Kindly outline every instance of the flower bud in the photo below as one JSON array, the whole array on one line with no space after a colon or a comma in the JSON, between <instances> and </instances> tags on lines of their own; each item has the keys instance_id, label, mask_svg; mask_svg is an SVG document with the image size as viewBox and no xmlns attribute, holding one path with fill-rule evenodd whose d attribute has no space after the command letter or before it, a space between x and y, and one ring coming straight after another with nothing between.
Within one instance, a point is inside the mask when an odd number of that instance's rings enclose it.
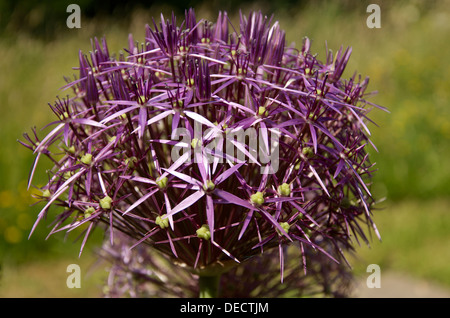
<instances>
[{"instance_id":1,"label":"flower bud","mask_svg":"<svg viewBox=\"0 0 450 318\"><path fill-rule=\"evenodd\" d=\"M112 206L112 201L113 201L107 194L104 198L100 199L99 204L102 209L106 210L110 210Z\"/></svg>"},{"instance_id":2,"label":"flower bud","mask_svg":"<svg viewBox=\"0 0 450 318\"><path fill-rule=\"evenodd\" d=\"M215 183L210 180L209 180L203 185L203 189L206 191L213 191L215 188Z\"/></svg>"},{"instance_id":3,"label":"flower bud","mask_svg":"<svg viewBox=\"0 0 450 318\"><path fill-rule=\"evenodd\" d=\"M281 222L280 225L285 232L288 233L290 228L290 226L288 222ZM276 229L277 232L280 236L284 234L278 229Z\"/></svg>"},{"instance_id":4,"label":"flower bud","mask_svg":"<svg viewBox=\"0 0 450 318\"><path fill-rule=\"evenodd\" d=\"M210 230L208 225L204 224L200 227L200 228L196 230L197 237L201 238L202 239L209 240L211 236Z\"/></svg>"},{"instance_id":5,"label":"flower bud","mask_svg":"<svg viewBox=\"0 0 450 318\"><path fill-rule=\"evenodd\" d=\"M285 196L289 196L291 192L290 185L288 183L284 183L282 184L278 187L278 191L280 195Z\"/></svg>"},{"instance_id":6,"label":"flower bud","mask_svg":"<svg viewBox=\"0 0 450 318\"><path fill-rule=\"evenodd\" d=\"M165 214L161 215L163 216L157 216L156 220L155 218L155 223L161 227L161 229L164 229L169 227L169 222L168 218L165 218L163 217L167 215Z\"/></svg>"},{"instance_id":7,"label":"flower bud","mask_svg":"<svg viewBox=\"0 0 450 318\"><path fill-rule=\"evenodd\" d=\"M88 207L88 208L84 210L84 217L85 219L90 217L95 211L95 208L91 207Z\"/></svg>"},{"instance_id":8,"label":"flower bud","mask_svg":"<svg viewBox=\"0 0 450 318\"><path fill-rule=\"evenodd\" d=\"M258 191L254 194L252 194L250 199L252 203L256 206L262 205L265 201L264 202L264 197L263 193Z\"/></svg>"},{"instance_id":9,"label":"flower bud","mask_svg":"<svg viewBox=\"0 0 450 318\"><path fill-rule=\"evenodd\" d=\"M304 155L308 158L309 158L313 157L314 153L313 149L310 147L304 147L302 150L302 154Z\"/></svg>"},{"instance_id":10,"label":"flower bud","mask_svg":"<svg viewBox=\"0 0 450 318\"><path fill-rule=\"evenodd\" d=\"M263 117L264 117L268 115L268 112L264 106L260 106L258 109L258 116Z\"/></svg>"},{"instance_id":11,"label":"flower bud","mask_svg":"<svg viewBox=\"0 0 450 318\"><path fill-rule=\"evenodd\" d=\"M42 193L42 197L47 198L49 198L51 196L51 192L47 189L45 189Z\"/></svg>"},{"instance_id":12,"label":"flower bud","mask_svg":"<svg viewBox=\"0 0 450 318\"><path fill-rule=\"evenodd\" d=\"M86 165L90 165L92 162L92 154L88 153L84 155L80 158L80 162L81 162Z\"/></svg>"},{"instance_id":13,"label":"flower bud","mask_svg":"<svg viewBox=\"0 0 450 318\"><path fill-rule=\"evenodd\" d=\"M162 190L166 188L167 187L168 179L167 177L162 177L157 180L156 181L157 186Z\"/></svg>"}]
</instances>

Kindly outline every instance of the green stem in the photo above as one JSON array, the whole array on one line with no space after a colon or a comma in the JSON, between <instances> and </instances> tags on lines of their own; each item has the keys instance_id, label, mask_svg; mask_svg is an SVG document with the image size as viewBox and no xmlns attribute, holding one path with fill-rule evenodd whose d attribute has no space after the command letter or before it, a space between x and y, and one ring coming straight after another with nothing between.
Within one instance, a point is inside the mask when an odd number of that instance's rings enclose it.
<instances>
[{"instance_id":1,"label":"green stem","mask_svg":"<svg viewBox=\"0 0 450 318\"><path fill-rule=\"evenodd\" d=\"M220 275L216 275L214 276L199 276L199 286L200 292L199 297L202 298L217 298L218 296L218 292L220 277Z\"/></svg>"}]
</instances>

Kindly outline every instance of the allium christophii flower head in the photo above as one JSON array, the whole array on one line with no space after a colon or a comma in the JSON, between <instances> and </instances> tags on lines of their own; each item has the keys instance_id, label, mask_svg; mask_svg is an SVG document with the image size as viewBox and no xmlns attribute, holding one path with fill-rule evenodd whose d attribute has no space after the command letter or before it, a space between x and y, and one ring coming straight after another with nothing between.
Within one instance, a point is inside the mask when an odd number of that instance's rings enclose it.
<instances>
[{"instance_id":1,"label":"allium christophii flower head","mask_svg":"<svg viewBox=\"0 0 450 318\"><path fill-rule=\"evenodd\" d=\"M358 222L366 222L376 229L371 219L373 200L369 188L373 167L366 150L370 134L365 122L372 105L364 100L368 80L356 77L341 79L352 50L340 49L335 56L329 53L323 63L310 50L310 41L306 38L301 49L285 46L285 34L279 24L255 11L246 17L241 14L239 27L231 27L226 13L220 13L216 23L197 19L190 9L180 25L174 16L147 27L144 43L135 42L130 34L127 53L116 58L109 54L106 41L93 40L90 55L79 53L79 76L66 85L74 91L74 96L58 100L51 107L56 116L54 127L42 140L26 135L26 144L37 156L30 175L30 185L39 159L43 154L55 163L40 197L45 204L37 219L36 225L53 205L64 208L55 221L51 234L80 227L85 228L84 246L93 228L102 224L109 229L111 244L117 231L134 239L133 248L145 243L198 273L241 263L268 250L278 251L282 280L287 245L297 245L304 259L314 250L325 255L332 262L340 262L343 250L351 248L353 235L367 240Z\"/></svg>"}]
</instances>

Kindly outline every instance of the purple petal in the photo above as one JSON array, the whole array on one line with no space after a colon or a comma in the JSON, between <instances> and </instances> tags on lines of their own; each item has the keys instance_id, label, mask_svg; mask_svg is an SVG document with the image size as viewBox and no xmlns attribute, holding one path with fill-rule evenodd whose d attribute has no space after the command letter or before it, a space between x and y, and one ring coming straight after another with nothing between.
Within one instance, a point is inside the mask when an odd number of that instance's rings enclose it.
<instances>
[{"instance_id":1,"label":"purple petal","mask_svg":"<svg viewBox=\"0 0 450 318\"><path fill-rule=\"evenodd\" d=\"M315 177L324 191L325 191L328 196L330 197L330 195L323 182L320 178L315 169L312 165L309 165L309 167Z\"/></svg>"},{"instance_id":2,"label":"purple petal","mask_svg":"<svg viewBox=\"0 0 450 318\"><path fill-rule=\"evenodd\" d=\"M259 209L258 211L263 215L263 217L267 220L279 230L282 235L283 235L291 241L293 241L292 240L286 232L281 226L273 217L272 215L263 209Z\"/></svg>"},{"instance_id":3,"label":"purple petal","mask_svg":"<svg viewBox=\"0 0 450 318\"><path fill-rule=\"evenodd\" d=\"M120 178L127 179L132 181L136 181L140 182L145 183L156 185L156 182L153 180L147 178L136 176L120 176Z\"/></svg>"},{"instance_id":4,"label":"purple petal","mask_svg":"<svg viewBox=\"0 0 450 318\"><path fill-rule=\"evenodd\" d=\"M206 212L207 220L210 232L211 237L211 241L214 241L214 224L215 226L214 217L214 206L212 197L209 195L207 195L206 198Z\"/></svg>"},{"instance_id":5,"label":"purple petal","mask_svg":"<svg viewBox=\"0 0 450 318\"><path fill-rule=\"evenodd\" d=\"M168 216L169 222L170 225L172 230L174 230L174 225L173 216L171 214L172 210L169 198L166 191L165 193L164 191L164 198L166 206L166 211Z\"/></svg>"},{"instance_id":6,"label":"purple petal","mask_svg":"<svg viewBox=\"0 0 450 318\"><path fill-rule=\"evenodd\" d=\"M35 229L37 225L45 214L45 213L49 207L60 195L66 191L69 187L68 185L74 180L84 173L86 169L81 167L80 171L79 171L64 182L52 196L45 206L44 207L39 213L37 219L32 228L30 232L29 236L30 238Z\"/></svg>"},{"instance_id":7,"label":"purple petal","mask_svg":"<svg viewBox=\"0 0 450 318\"><path fill-rule=\"evenodd\" d=\"M169 231L165 231L167 232L167 235L169 242L172 252L175 256L176 257L178 258L178 256L174 245L171 237Z\"/></svg>"},{"instance_id":8,"label":"purple petal","mask_svg":"<svg viewBox=\"0 0 450 318\"><path fill-rule=\"evenodd\" d=\"M235 262L240 263L240 261L224 248L220 246L217 242L213 241L210 242L222 251L222 252L235 261Z\"/></svg>"},{"instance_id":9,"label":"purple petal","mask_svg":"<svg viewBox=\"0 0 450 318\"><path fill-rule=\"evenodd\" d=\"M371 134L368 128L365 124L364 122L353 109L352 107L348 107L348 108L357 119L358 121L362 126L369 136L371 135Z\"/></svg>"},{"instance_id":10,"label":"purple petal","mask_svg":"<svg viewBox=\"0 0 450 318\"><path fill-rule=\"evenodd\" d=\"M161 177L164 177L168 175L169 173L174 171L188 160L190 155L190 152L186 152L179 158L167 169L166 168L166 172L163 173Z\"/></svg>"},{"instance_id":11,"label":"purple petal","mask_svg":"<svg viewBox=\"0 0 450 318\"><path fill-rule=\"evenodd\" d=\"M81 256L82 252L87 241L89 235L95 223L93 222L92 221L89 225L88 229L87 229L82 243L80 248L79 257Z\"/></svg>"},{"instance_id":12,"label":"purple petal","mask_svg":"<svg viewBox=\"0 0 450 318\"><path fill-rule=\"evenodd\" d=\"M203 151L195 151L195 157L200 173L201 174L203 183L205 183L210 179L210 172L208 160L206 156ZM204 149L202 145L202 150Z\"/></svg>"},{"instance_id":13,"label":"purple petal","mask_svg":"<svg viewBox=\"0 0 450 318\"><path fill-rule=\"evenodd\" d=\"M200 115L196 113L189 111L184 111L184 112L186 115L187 116L198 122L207 126L211 128L215 128L216 126L207 119Z\"/></svg>"},{"instance_id":14,"label":"purple petal","mask_svg":"<svg viewBox=\"0 0 450 318\"><path fill-rule=\"evenodd\" d=\"M241 230L239 234L238 239L239 240L241 239L251 220L254 212L254 210L252 210L248 212L242 226Z\"/></svg>"},{"instance_id":15,"label":"purple petal","mask_svg":"<svg viewBox=\"0 0 450 318\"><path fill-rule=\"evenodd\" d=\"M308 241L301 237L294 234L292 234L293 238L295 239L303 242L310 245L316 249L317 249L327 256L331 259L338 264L340 263L339 261L335 259L335 258L322 248L318 245L310 241Z\"/></svg>"},{"instance_id":16,"label":"purple petal","mask_svg":"<svg viewBox=\"0 0 450 318\"><path fill-rule=\"evenodd\" d=\"M309 125L310 130L311 134L311 137L313 141L314 151L314 153L317 153L317 136L314 128L313 125Z\"/></svg>"},{"instance_id":17,"label":"purple petal","mask_svg":"<svg viewBox=\"0 0 450 318\"><path fill-rule=\"evenodd\" d=\"M214 182L216 186L217 185L221 183L227 179L230 176L244 164L244 162L243 162L235 165L228 169L217 177Z\"/></svg>"},{"instance_id":18,"label":"purple petal","mask_svg":"<svg viewBox=\"0 0 450 318\"><path fill-rule=\"evenodd\" d=\"M269 203L274 202L284 202L291 201L300 200L303 198L297 197L275 197L273 198L269 198L265 199L265 202Z\"/></svg>"},{"instance_id":19,"label":"purple petal","mask_svg":"<svg viewBox=\"0 0 450 318\"><path fill-rule=\"evenodd\" d=\"M113 218L113 211L110 211L109 217L110 221L109 227L110 237L110 243L112 247L114 244L114 235Z\"/></svg>"},{"instance_id":20,"label":"purple petal","mask_svg":"<svg viewBox=\"0 0 450 318\"><path fill-rule=\"evenodd\" d=\"M250 202L243 200L236 196L226 191L219 189L215 189L213 193L220 197L228 203L231 204L235 204L247 208L251 210L256 210L256 209Z\"/></svg>"},{"instance_id":21,"label":"purple petal","mask_svg":"<svg viewBox=\"0 0 450 318\"><path fill-rule=\"evenodd\" d=\"M261 166L257 159L245 149L245 145L244 145L237 141L233 139L228 140L234 145L242 152L251 160L251 163L255 163L259 166Z\"/></svg>"},{"instance_id":22,"label":"purple petal","mask_svg":"<svg viewBox=\"0 0 450 318\"><path fill-rule=\"evenodd\" d=\"M203 240L200 240L200 241L197 252L196 258L194 264L194 268L196 268L199 260L203 244Z\"/></svg>"},{"instance_id":23,"label":"purple petal","mask_svg":"<svg viewBox=\"0 0 450 318\"><path fill-rule=\"evenodd\" d=\"M214 91L213 94L214 95L218 93L224 89L226 87L232 84L237 81L237 78L235 77L233 77L227 81Z\"/></svg>"},{"instance_id":24,"label":"purple petal","mask_svg":"<svg viewBox=\"0 0 450 318\"><path fill-rule=\"evenodd\" d=\"M104 196L108 195L107 194L107 192L103 179L101 175L101 171L98 171L97 173L99 182Z\"/></svg>"},{"instance_id":25,"label":"purple petal","mask_svg":"<svg viewBox=\"0 0 450 318\"><path fill-rule=\"evenodd\" d=\"M73 118L75 119L71 119L71 122L80 124L84 125L88 125L101 128L106 128L108 127L103 124L104 123L100 123L96 121L88 119L82 118Z\"/></svg>"},{"instance_id":26,"label":"purple petal","mask_svg":"<svg viewBox=\"0 0 450 318\"><path fill-rule=\"evenodd\" d=\"M166 171L171 174L184 181L193 185L198 185L202 183L198 180L183 173L182 173L175 171L162 168L162 170Z\"/></svg>"},{"instance_id":27,"label":"purple petal","mask_svg":"<svg viewBox=\"0 0 450 318\"><path fill-rule=\"evenodd\" d=\"M304 210L301 206L296 203L292 201L288 202L301 213L306 217L314 224L318 227L319 227L319 224Z\"/></svg>"},{"instance_id":28,"label":"purple petal","mask_svg":"<svg viewBox=\"0 0 450 318\"><path fill-rule=\"evenodd\" d=\"M139 121L138 119L139 127L138 136L140 140L143 136L145 131L145 127L146 127L145 123L147 120L147 110L146 108L141 106L139 109Z\"/></svg>"},{"instance_id":29,"label":"purple petal","mask_svg":"<svg viewBox=\"0 0 450 318\"><path fill-rule=\"evenodd\" d=\"M92 169L88 169L87 174L85 181L86 193L89 197L90 195L91 186L92 180Z\"/></svg>"},{"instance_id":30,"label":"purple petal","mask_svg":"<svg viewBox=\"0 0 450 318\"><path fill-rule=\"evenodd\" d=\"M158 115L153 117L147 121L147 126L151 125L152 124L161 120L174 112L175 111L170 110L168 111L166 111ZM132 132L134 133L139 129L136 129Z\"/></svg>"},{"instance_id":31,"label":"purple petal","mask_svg":"<svg viewBox=\"0 0 450 318\"><path fill-rule=\"evenodd\" d=\"M280 240L279 245L279 253L280 267L281 283L283 283L284 277L284 250Z\"/></svg>"},{"instance_id":32,"label":"purple petal","mask_svg":"<svg viewBox=\"0 0 450 318\"><path fill-rule=\"evenodd\" d=\"M68 128L70 128L68 124L66 123L64 126L64 132L63 134L64 138L64 142L67 147L68 145L68 141L70 129Z\"/></svg>"},{"instance_id":33,"label":"purple petal","mask_svg":"<svg viewBox=\"0 0 450 318\"><path fill-rule=\"evenodd\" d=\"M38 152L38 153L34 159L32 167L30 171L28 179L27 189L28 191L30 187L32 182L37 165L38 162L41 155L41 152Z\"/></svg>"},{"instance_id":34,"label":"purple petal","mask_svg":"<svg viewBox=\"0 0 450 318\"><path fill-rule=\"evenodd\" d=\"M337 167L334 175L333 178L336 179L336 177L337 177L344 166L345 164L344 160L340 159L339 163Z\"/></svg>"},{"instance_id":35,"label":"purple petal","mask_svg":"<svg viewBox=\"0 0 450 318\"><path fill-rule=\"evenodd\" d=\"M61 123L56 127L48 134L46 136L39 144L34 151L34 153L36 153L42 150L50 140L58 134L65 125L64 123Z\"/></svg>"},{"instance_id":36,"label":"purple petal","mask_svg":"<svg viewBox=\"0 0 450 318\"><path fill-rule=\"evenodd\" d=\"M227 65L227 63L210 57L204 55L200 55L191 53L190 56L192 57L196 57L202 59L203 59L220 64L225 65Z\"/></svg>"},{"instance_id":37,"label":"purple petal","mask_svg":"<svg viewBox=\"0 0 450 318\"><path fill-rule=\"evenodd\" d=\"M134 208L138 206L143 202L145 201L160 189L156 188L143 196L136 201L123 213L124 215L128 213L134 209Z\"/></svg>"},{"instance_id":38,"label":"purple petal","mask_svg":"<svg viewBox=\"0 0 450 318\"><path fill-rule=\"evenodd\" d=\"M172 120L172 131L174 132L178 127L180 119L180 113L177 111L175 111Z\"/></svg>"},{"instance_id":39,"label":"purple petal","mask_svg":"<svg viewBox=\"0 0 450 318\"><path fill-rule=\"evenodd\" d=\"M136 102L132 102L135 103L131 106L122 110L118 111L111 115L101 120L100 124L104 124L107 123L116 118L122 116L122 115L132 111L133 110L139 108L139 106Z\"/></svg>"},{"instance_id":40,"label":"purple petal","mask_svg":"<svg viewBox=\"0 0 450 318\"><path fill-rule=\"evenodd\" d=\"M172 216L177 213L187 208L192 205L205 195L206 194L202 191L196 191L182 201L176 206L168 213L167 213L166 217Z\"/></svg>"},{"instance_id":41,"label":"purple petal","mask_svg":"<svg viewBox=\"0 0 450 318\"><path fill-rule=\"evenodd\" d=\"M141 243L149 238L153 235L157 233L162 229L158 226L159 227L155 227L143 237L140 239L134 244L129 248L132 249Z\"/></svg>"}]
</instances>

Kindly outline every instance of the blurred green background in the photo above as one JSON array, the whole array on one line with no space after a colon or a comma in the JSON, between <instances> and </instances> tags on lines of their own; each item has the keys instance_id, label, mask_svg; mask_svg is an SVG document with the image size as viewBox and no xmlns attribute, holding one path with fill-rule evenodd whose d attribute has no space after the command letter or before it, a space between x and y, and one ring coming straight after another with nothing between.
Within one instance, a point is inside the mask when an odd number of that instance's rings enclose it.
<instances>
[{"instance_id":1,"label":"blurred green background","mask_svg":"<svg viewBox=\"0 0 450 318\"><path fill-rule=\"evenodd\" d=\"M71 77L78 62L78 50L90 51L90 38L106 36L110 52L118 52L127 46L128 33L133 33L135 39L142 41L144 37L144 26L162 13L169 15L172 9L180 16L187 7L194 6L198 17L214 20L219 10L227 10L235 23L240 8L245 14L254 8L274 17L287 32L287 40L300 46L304 35L313 40L312 48L322 59L325 55L325 43L335 52L343 45L354 48L345 76L351 76L354 71L370 77L369 89L379 92L369 100L389 108L390 114L374 110L370 117L380 126L370 125L372 139L380 151L369 154L379 169L374 180L374 195L387 200L379 204L374 217L382 236L382 243L374 238L370 248L363 246L357 249L358 258L350 258L356 274L364 277L367 264L379 264L382 270L399 272L439 284L450 290L450 159L450 30L450 1L316 1L284 0L275 2L231 1L214 0L168 1L163 5L145 1L110 1L108 5L89 0L77 1L0 1L0 175L0 297L95 297L100 294L102 281L107 275L103 265L95 266L95 250L102 238L100 233L96 234L83 255L78 259L79 242L74 242L75 237L55 236L45 240L49 228L42 224L29 240L28 235L39 210L26 188L26 182L33 158L32 154L16 141L34 125L39 129L52 120L53 116L47 104L68 93L59 90L65 83L62 76ZM80 264L83 270L83 287L72 291L66 287L66 266L72 263ZM78 3L81 9L81 29L70 29L66 27L67 7L71 3ZM373 2L381 7L381 29L371 29L366 26L367 6ZM42 164L36 180L45 180L45 164Z\"/></svg>"}]
</instances>

